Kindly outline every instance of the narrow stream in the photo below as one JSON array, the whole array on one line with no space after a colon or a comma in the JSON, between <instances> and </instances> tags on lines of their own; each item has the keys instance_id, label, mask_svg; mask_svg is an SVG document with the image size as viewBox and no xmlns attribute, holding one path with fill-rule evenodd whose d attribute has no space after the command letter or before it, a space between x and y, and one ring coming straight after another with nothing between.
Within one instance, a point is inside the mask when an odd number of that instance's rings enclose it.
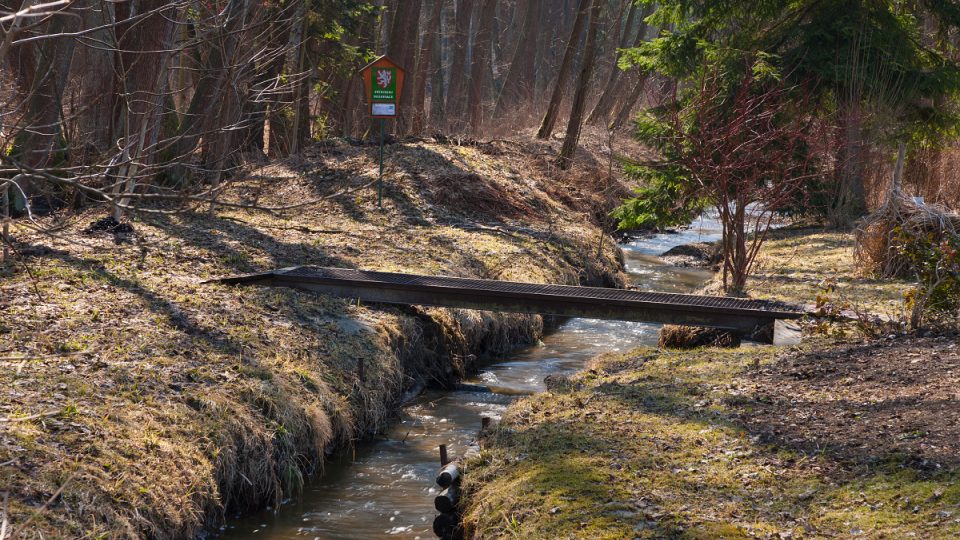
<instances>
[{"instance_id":1,"label":"narrow stream","mask_svg":"<svg viewBox=\"0 0 960 540\"><path fill-rule=\"evenodd\" d=\"M427 391L403 410L400 419L381 439L358 446L355 454L327 464L323 475L305 488L303 496L275 511L265 511L227 524L221 538L231 540L264 539L311 539L436 538L431 529L434 517L433 498L439 491L434 482L438 464L438 445L447 444L452 456L460 455L476 435L482 415L498 418L514 397L543 390L543 379L550 374L576 372L589 359L603 352L626 350L643 344L656 345L658 324L579 319L571 319L543 339L543 343L525 348L482 368L475 378L464 382L489 386L494 393ZM683 232L656 235L621 245L631 282L641 289L668 292L691 292L711 278L709 270L675 267L660 260L657 255L677 245L719 239L719 223L705 217Z\"/></svg>"}]
</instances>

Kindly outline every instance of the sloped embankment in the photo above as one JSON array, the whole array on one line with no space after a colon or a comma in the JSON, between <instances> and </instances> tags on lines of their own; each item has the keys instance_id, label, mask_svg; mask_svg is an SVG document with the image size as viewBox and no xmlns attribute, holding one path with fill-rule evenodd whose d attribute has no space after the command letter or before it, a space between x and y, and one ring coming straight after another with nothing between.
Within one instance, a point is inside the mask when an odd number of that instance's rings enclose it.
<instances>
[{"instance_id":1,"label":"sloped embankment","mask_svg":"<svg viewBox=\"0 0 960 540\"><path fill-rule=\"evenodd\" d=\"M106 213L100 209L68 217L54 236L38 235L21 224L13 232L25 265L3 271L0 291L0 491L8 493L6 514L14 531L37 530L46 537L183 538L217 525L227 513L242 512L275 503L297 492L307 475L322 469L324 453L345 448L382 428L405 392L421 383L446 383L466 372L475 356L500 353L540 337L544 322L538 317L455 310L364 306L298 291L200 284L209 277L303 264L569 284L621 285L620 257L609 238L597 258L599 231L588 219L604 207L593 169L562 176L520 144L457 146L421 143L389 146L383 210L375 203L376 148L331 143L311 148L305 155L256 170L229 190L215 212L139 215L130 231L84 230ZM250 206L285 207L289 209L255 210Z\"/></svg>"},{"instance_id":2,"label":"sloped embankment","mask_svg":"<svg viewBox=\"0 0 960 540\"><path fill-rule=\"evenodd\" d=\"M587 369L545 392L513 403L465 476L466 524L473 538L525 537L536 538L957 538L960 532L960 410L956 388L960 378L960 354L955 336L862 338L849 327L819 323L820 336L798 347L753 346L730 350L708 347L687 351L645 348L594 358ZM748 284L750 296L819 305L826 313L855 308L881 313L893 311L909 283L864 279L854 273L851 235L807 229L777 231L762 249L759 271Z\"/></svg>"}]
</instances>

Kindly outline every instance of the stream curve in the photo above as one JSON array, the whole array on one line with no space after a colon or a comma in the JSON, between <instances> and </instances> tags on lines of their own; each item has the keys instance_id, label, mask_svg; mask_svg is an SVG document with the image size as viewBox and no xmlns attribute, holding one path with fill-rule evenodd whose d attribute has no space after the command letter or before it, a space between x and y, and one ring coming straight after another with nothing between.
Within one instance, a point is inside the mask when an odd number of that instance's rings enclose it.
<instances>
[{"instance_id":1,"label":"stream curve","mask_svg":"<svg viewBox=\"0 0 960 540\"><path fill-rule=\"evenodd\" d=\"M544 338L541 344L523 348L483 366L475 376L463 383L489 387L493 392L428 390L404 408L397 422L379 439L358 445L354 453L325 464L323 476L309 482L300 498L280 507L227 522L219 538L234 540L417 538L425 540L435 538L431 526L436 513L432 502L439 489L434 482L438 464L438 445L447 444L452 457L461 454L476 436L482 415L497 418L516 397L544 390L543 378L552 374L567 374L580 370L589 359L601 353L627 350L640 345L656 345L659 324L583 319L570 319ZM642 290L688 293L700 288L712 275L707 269L675 267L656 256L678 245L719 239L720 223L703 217L683 232L658 234L621 244L631 283Z\"/></svg>"}]
</instances>

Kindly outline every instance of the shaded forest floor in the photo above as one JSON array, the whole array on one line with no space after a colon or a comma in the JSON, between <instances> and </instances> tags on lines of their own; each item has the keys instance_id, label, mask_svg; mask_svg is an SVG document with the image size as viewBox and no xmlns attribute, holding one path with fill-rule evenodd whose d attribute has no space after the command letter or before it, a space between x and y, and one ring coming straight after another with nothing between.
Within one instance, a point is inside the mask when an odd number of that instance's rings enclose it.
<instances>
[{"instance_id":1,"label":"shaded forest floor","mask_svg":"<svg viewBox=\"0 0 960 540\"><path fill-rule=\"evenodd\" d=\"M819 336L798 347L755 346L732 350L709 348L686 351L639 349L626 354L601 356L566 383L554 384L551 391L519 401L511 407L467 475L470 504L465 522L476 537L589 538L956 538L960 533L960 416L960 353L955 337L865 339L849 325L814 327ZM895 311L908 284L899 282L876 283L853 275L850 237L843 232L780 231L765 248L758 278L750 283L751 294L814 304L818 295L823 303Z\"/></svg>"},{"instance_id":2,"label":"shaded forest floor","mask_svg":"<svg viewBox=\"0 0 960 540\"><path fill-rule=\"evenodd\" d=\"M600 232L592 218L607 210L612 192L623 189L591 152L584 152L579 167L563 175L552 167L541 144L524 142L463 146L423 143L388 145L383 210L376 207L377 149L331 142L317 145L300 156L255 170L231 188L216 211L179 214L139 214L129 231L89 230L89 225L108 215L103 208L48 219L60 229L53 235L38 234L18 222L12 232L23 262L0 273L0 492L13 532L40 532L44 538L183 538L219 525L225 516L273 504L297 493L309 474L319 471L326 453L343 449L383 428L404 393L425 383L446 384L466 372L476 357L504 352L540 337L544 322L538 317L451 310L358 306L346 301L283 289L242 288L200 283L209 277L306 264L567 284L622 285L621 262L610 238L600 258L595 253ZM325 201L289 210L268 212L242 206L284 206L321 198Z\"/></svg>"}]
</instances>

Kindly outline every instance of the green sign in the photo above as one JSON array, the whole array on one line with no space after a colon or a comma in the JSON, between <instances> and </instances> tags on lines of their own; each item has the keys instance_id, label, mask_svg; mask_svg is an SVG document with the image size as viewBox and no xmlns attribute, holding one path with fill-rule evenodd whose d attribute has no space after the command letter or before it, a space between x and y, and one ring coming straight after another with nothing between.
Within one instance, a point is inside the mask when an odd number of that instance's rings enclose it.
<instances>
[{"instance_id":1,"label":"green sign","mask_svg":"<svg viewBox=\"0 0 960 540\"><path fill-rule=\"evenodd\" d=\"M394 68L378 68L373 68L371 85L372 91L372 101L391 102L397 101L397 70Z\"/></svg>"}]
</instances>

